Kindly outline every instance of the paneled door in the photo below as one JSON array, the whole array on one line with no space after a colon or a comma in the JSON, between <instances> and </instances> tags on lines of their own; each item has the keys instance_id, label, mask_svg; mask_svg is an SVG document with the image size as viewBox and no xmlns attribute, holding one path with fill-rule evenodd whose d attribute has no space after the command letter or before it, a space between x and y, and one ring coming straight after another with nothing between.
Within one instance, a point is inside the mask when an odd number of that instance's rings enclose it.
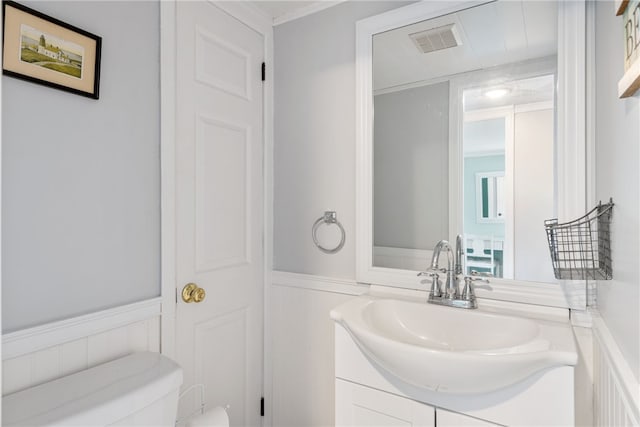
<instances>
[{"instance_id":1,"label":"paneled door","mask_svg":"<svg viewBox=\"0 0 640 427\"><path fill-rule=\"evenodd\" d=\"M228 405L231 426L260 426L260 401L262 388L263 324L263 94L261 71L264 54L264 37L210 2L177 1L176 6L176 255L177 294L176 321L176 358L185 371L184 389L194 384L205 384L205 407ZM179 411L180 418L197 409L201 403L199 390L194 389L181 400ZM183 301L184 285L193 284L184 294L191 302Z\"/></svg>"}]
</instances>

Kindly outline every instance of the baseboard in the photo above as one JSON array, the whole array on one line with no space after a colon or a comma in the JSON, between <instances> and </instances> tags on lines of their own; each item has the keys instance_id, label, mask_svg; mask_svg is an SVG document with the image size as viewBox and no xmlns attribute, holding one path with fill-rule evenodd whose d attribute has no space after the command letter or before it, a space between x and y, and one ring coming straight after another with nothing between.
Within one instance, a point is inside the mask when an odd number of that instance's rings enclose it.
<instances>
[{"instance_id":1,"label":"baseboard","mask_svg":"<svg viewBox=\"0 0 640 427\"><path fill-rule=\"evenodd\" d=\"M640 384L637 380L606 325L596 309L592 313L593 324L594 350L594 425L605 426L640 425Z\"/></svg>"},{"instance_id":2,"label":"baseboard","mask_svg":"<svg viewBox=\"0 0 640 427\"><path fill-rule=\"evenodd\" d=\"M73 341L155 317L161 316L162 298L159 297L143 301L55 322L2 335L2 360L10 359L58 345Z\"/></svg>"},{"instance_id":3,"label":"baseboard","mask_svg":"<svg viewBox=\"0 0 640 427\"><path fill-rule=\"evenodd\" d=\"M369 289L368 285L359 284L355 280L334 278L330 277L296 273L281 271L273 271L271 277L271 283L275 286L282 286L307 289L319 291L330 292L352 295L359 295L364 293Z\"/></svg>"}]
</instances>

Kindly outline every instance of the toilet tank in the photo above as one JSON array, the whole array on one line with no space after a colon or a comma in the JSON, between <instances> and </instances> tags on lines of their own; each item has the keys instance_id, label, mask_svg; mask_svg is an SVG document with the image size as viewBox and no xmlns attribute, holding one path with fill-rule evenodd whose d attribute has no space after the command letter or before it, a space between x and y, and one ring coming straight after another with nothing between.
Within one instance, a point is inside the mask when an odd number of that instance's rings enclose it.
<instances>
[{"instance_id":1,"label":"toilet tank","mask_svg":"<svg viewBox=\"0 0 640 427\"><path fill-rule=\"evenodd\" d=\"M176 418L178 395L183 378L181 368L174 362L158 353L140 352L94 367L87 370L5 396L2 400L2 426L104 426L108 425L125 426L174 426Z\"/></svg>"}]
</instances>

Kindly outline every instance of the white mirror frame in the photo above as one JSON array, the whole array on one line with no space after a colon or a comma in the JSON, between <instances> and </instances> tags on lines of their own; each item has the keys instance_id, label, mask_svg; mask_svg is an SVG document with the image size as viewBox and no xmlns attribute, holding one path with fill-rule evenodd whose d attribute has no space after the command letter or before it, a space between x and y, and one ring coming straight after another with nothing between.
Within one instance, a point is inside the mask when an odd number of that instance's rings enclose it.
<instances>
[{"instance_id":1,"label":"white mirror frame","mask_svg":"<svg viewBox=\"0 0 640 427\"><path fill-rule=\"evenodd\" d=\"M376 34L488 2L484 1L431 2L423 1L356 22L356 240L356 280L361 283L425 290L430 286L418 278L415 271L377 267L373 265L373 103L372 36ZM584 1L558 2L558 75L556 125L556 152L557 216L561 221L576 218L583 215L587 210L586 123L586 69L586 5ZM496 279L491 280L492 291L477 289L478 298L484 298L582 310L586 309L586 283L582 281L562 281L558 284Z\"/></svg>"}]
</instances>

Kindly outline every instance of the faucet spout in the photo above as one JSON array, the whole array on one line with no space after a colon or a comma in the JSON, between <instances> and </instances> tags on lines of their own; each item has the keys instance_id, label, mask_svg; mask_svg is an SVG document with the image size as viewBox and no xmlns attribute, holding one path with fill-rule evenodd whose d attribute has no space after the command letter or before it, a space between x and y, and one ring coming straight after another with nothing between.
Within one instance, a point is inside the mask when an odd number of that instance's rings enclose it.
<instances>
[{"instance_id":1,"label":"faucet spout","mask_svg":"<svg viewBox=\"0 0 640 427\"><path fill-rule=\"evenodd\" d=\"M443 250L447 251L448 257L448 267L447 271L451 270L450 260L451 262L450 254L452 250L451 246L447 240L440 240L436 245L433 252L430 269L435 270L439 270L439 259L441 251Z\"/></svg>"},{"instance_id":2,"label":"faucet spout","mask_svg":"<svg viewBox=\"0 0 640 427\"><path fill-rule=\"evenodd\" d=\"M431 264L431 270L439 270L439 261L440 255L443 250L446 251L447 255L446 283L444 293L446 298L455 298L458 294L458 288L456 276L454 269L454 256L453 249L447 240L440 240L434 248Z\"/></svg>"},{"instance_id":3,"label":"faucet spout","mask_svg":"<svg viewBox=\"0 0 640 427\"><path fill-rule=\"evenodd\" d=\"M463 291L460 293L460 279L463 274L463 264L464 250L463 246L462 235L456 236L455 252L450 243L446 240L442 240L437 243L434 249L429 270L418 274L419 276L428 275L432 277L433 281L427 302L440 305L470 309L478 308L474 290L473 282L481 280L488 283L488 279L481 279L475 276L473 271L470 276L464 276L465 285ZM446 269L439 267L439 262L442 251L446 251L448 264ZM438 272L446 272L446 285L442 290L438 279Z\"/></svg>"}]
</instances>

